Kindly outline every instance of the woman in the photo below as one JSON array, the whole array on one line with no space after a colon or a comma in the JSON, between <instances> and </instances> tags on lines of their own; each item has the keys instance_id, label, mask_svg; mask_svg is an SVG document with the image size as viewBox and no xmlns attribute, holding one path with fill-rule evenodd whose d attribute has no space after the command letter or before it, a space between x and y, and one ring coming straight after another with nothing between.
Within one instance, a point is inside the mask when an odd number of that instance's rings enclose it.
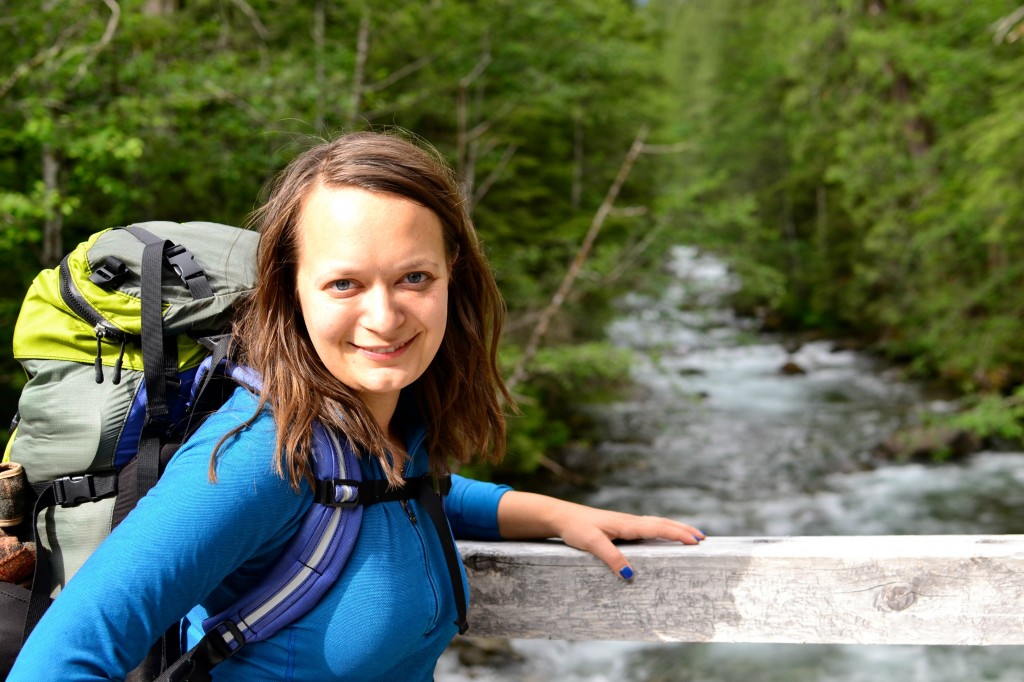
<instances>
[{"instance_id":1,"label":"woman","mask_svg":"<svg viewBox=\"0 0 1024 682\"><path fill-rule=\"evenodd\" d=\"M363 477L401 485L404 478L447 473L449 461L466 462L476 453L503 454L505 430L501 399L509 400L495 357L505 310L452 175L440 158L397 136L358 132L315 147L291 162L255 219L261 231L257 288L235 330L241 360L263 376L259 397L241 389L177 453L158 484L78 572L30 637L9 679L74 680L124 678L166 628L186 616L190 645L203 635L199 624L250 587L286 545L312 501L309 453L314 420L336 431L359 451ZM341 576L312 610L265 641L248 645L212 671L216 680L430 680L437 659L456 631L453 589L438 536L417 519L427 519L416 500L366 506L357 542ZM608 512L455 476L444 507L455 536L489 539L562 538L567 544L595 553L622 579L633 573L613 539L661 538L694 544L704 537L697 529L672 520Z\"/></svg>"}]
</instances>

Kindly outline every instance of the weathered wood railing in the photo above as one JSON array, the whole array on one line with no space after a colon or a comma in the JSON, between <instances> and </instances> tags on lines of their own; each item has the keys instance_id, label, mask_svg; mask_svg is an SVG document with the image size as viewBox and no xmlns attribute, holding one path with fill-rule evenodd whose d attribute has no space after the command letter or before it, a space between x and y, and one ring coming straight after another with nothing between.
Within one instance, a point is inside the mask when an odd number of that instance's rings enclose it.
<instances>
[{"instance_id":1,"label":"weathered wood railing","mask_svg":"<svg viewBox=\"0 0 1024 682\"><path fill-rule=\"evenodd\" d=\"M1024 535L979 536L713 537L694 547L652 541L622 546L637 574L630 583L618 579L594 557L556 542L459 542L471 585L471 635L519 638L723 642L998 645L1024 645Z\"/></svg>"}]
</instances>

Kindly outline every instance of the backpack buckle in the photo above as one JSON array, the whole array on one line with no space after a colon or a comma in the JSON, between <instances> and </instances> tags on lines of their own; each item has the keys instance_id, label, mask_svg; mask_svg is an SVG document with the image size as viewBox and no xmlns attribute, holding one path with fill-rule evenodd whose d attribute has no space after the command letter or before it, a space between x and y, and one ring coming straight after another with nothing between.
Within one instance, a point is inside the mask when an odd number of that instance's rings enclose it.
<instances>
[{"instance_id":1,"label":"backpack buckle","mask_svg":"<svg viewBox=\"0 0 1024 682\"><path fill-rule=\"evenodd\" d=\"M90 281L104 289L112 289L123 281L128 275L130 271L125 263L119 259L113 256L109 256L89 277Z\"/></svg>"},{"instance_id":2,"label":"backpack buckle","mask_svg":"<svg viewBox=\"0 0 1024 682\"><path fill-rule=\"evenodd\" d=\"M79 476L67 476L53 481L54 498L56 503L63 507L73 507L85 502L93 502L108 496L116 492L116 485L112 487L109 483L105 483L105 479L98 479L89 473ZM110 477L115 481L117 477Z\"/></svg>"},{"instance_id":3,"label":"backpack buckle","mask_svg":"<svg viewBox=\"0 0 1024 682\"><path fill-rule=\"evenodd\" d=\"M164 252L165 258L171 265L177 275L187 284L189 280L197 276L206 274L195 262L194 255L183 246L178 244L174 244Z\"/></svg>"},{"instance_id":4,"label":"backpack buckle","mask_svg":"<svg viewBox=\"0 0 1024 682\"><path fill-rule=\"evenodd\" d=\"M359 481L348 479L317 479L314 494L314 501L320 504L334 508L350 509L360 505Z\"/></svg>"},{"instance_id":5,"label":"backpack buckle","mask_svg":"<svg viewBox=\"0 0 1024 682\"><path fill-rule=\"evenodd\" d=\"M171 244L163 253L164 258L181 280L195 300L214 297L214 295L206 274L199 264L195 262L194 254L180 244Z\"/></svg>"}]
</instances>

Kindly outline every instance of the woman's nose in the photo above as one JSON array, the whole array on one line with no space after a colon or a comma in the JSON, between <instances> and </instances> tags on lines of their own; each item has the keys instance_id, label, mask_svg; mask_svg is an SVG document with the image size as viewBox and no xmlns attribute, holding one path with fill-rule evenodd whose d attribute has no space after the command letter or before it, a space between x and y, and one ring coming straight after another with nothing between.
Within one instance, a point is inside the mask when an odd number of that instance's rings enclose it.
<instances>
[{"instance_id":1,"label":"woman's nose","mask_svg":"<svg viewBox=\"0 0 1024 682\"><path fill-rule=\"evenodd\" d=\"M395 294L389 287L381 286L374 286L368 290L364 299L365 303L362 318L362 325L368 330L385 335L401 326L404 316Z\"/></svg>"}]
</instances>

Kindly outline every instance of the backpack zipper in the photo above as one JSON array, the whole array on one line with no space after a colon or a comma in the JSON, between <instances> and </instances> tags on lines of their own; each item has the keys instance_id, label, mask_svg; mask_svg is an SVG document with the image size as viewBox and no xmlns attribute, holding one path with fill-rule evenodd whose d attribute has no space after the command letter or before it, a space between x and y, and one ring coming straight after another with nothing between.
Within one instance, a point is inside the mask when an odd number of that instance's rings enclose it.
<instances>
[{"instance_id":1,"label":"backpack zipper","mask_svg":"<svg viewBox=\"0 0 1024 682\"><path fill-rule=\"evenodd\" d=\"M73 312L93 327L97 342L97 352L95 360L96 380L97 384L103 383L104 379L102 364L102 345L104 338L120 344L119 354L115 364L112 382L116 385L120 383L122 366L128 335L113 325L100 314L81 294L75 285L69 273L68 260L70 256L65 256L59 267L59 287L61 297Z\"/></svg>"}]
</instances>

